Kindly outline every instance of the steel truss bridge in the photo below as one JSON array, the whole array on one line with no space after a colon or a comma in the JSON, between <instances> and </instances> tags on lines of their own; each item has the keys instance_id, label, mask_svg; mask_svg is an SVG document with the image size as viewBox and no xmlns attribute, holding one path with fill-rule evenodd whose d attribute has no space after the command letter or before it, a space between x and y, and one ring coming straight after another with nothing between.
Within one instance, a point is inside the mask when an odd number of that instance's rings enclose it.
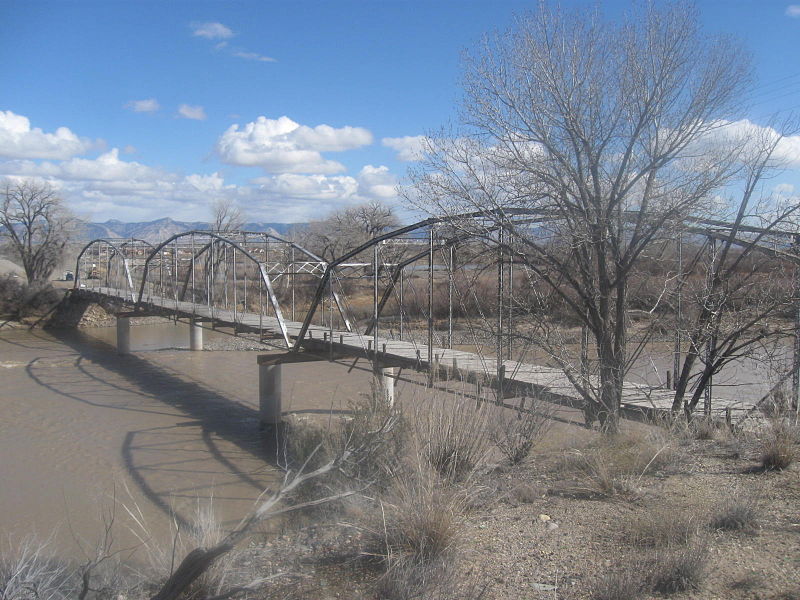
<instances>
[{"instance_id":1,"label":"steel truss bridge","mask_svg":"<svg viewBox=\"0 0 800 600\"><path fill-rule=\"evenodd\" d=\"M186 319L196 326L229 327L271 339L287 351L282 361L342 357L364 358L372 362L376 373L399 367L427 373L428 380L462 380L494 392L495 399L531 397L542 392L580 405L580 396L563 369L533 363L515 332L522 324L519 297L536 284L522 262L515 259L509 233L497 218L478 213L451 218L431 218L381 235L328 262L291 240L270 233L238 231L190 231L174 235L156 245L140 239L94 239L83 248L77 259L73 294L114 302L131 311L125 315L162 315ZM792 245L798 243L795 234L739 225L734 232L729 224L713 221L682 224L682 235L700 237L710 247L718 240L733 240L734 245L747 246L757 239L759 251L797 263ZM674 393L667 386L625 382L622 408L647 411L669 409ZM503 216L536 229L548 220L548 216L520 209ZM750 413L756 403L714 401L714 410ZM588 337L584 331L577 377L591 378L586 361ZM674 372L678 373L681 339L677 332ZM459 227L465 220L480 224L476 227ZM260 365L279 362L259 356ZM799 353L795 352L795 390ZM710 413L712 403L709 395L706 409Z\"/></svg>"}]
</instances>

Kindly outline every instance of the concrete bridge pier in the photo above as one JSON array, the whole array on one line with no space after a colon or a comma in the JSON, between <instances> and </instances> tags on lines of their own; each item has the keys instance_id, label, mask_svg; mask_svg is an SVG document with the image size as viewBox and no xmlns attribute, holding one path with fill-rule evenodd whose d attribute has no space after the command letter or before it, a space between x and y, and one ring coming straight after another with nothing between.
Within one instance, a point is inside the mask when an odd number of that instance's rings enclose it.
<instances>
[{"instance_id":1,"label":"concrete bridge pier","mask_svg":"<svg viewBox=\"0 0 800 600\"><path fill-rule=\"evenodd\" d=\"M394 407L396 374L394 367L385 367L380 368L379 381L378 381L383 398L384 401L388 407Z\"/></svg>"},{"instance_id":2,"label":"concrete bridge pier","mask_svg":"<svg viewBox=\"0 0 800 600\"><path fill-rule=\"evenodd\" d=\"M203 329L201 321L193 318L190 322L189 330L190 342L190 351L203 351Z\"/></svg>"},{"instance_id":3,"label":"concrete bridge pier","mask_svg":"<svg viewBox=\"0 0 800 600\"><path fill-rule=\"evenodd\" d=\"M261 428L277 426L281 422L282 406L282 366L280 362L266 361L262 362L259 356L259 420Z\"/></svg>"},{"instance_id":4,"label":"concrete bridge pier","mask_svg":"<svg viewBox=\"0 0 800 600\"><path fill-rule=\"evenodd\" d=\"M123 355L130 354L130 317L123 315L118 315L116 321L116 330L117 350L118 354Z\"/></svg>"}]
</instances>

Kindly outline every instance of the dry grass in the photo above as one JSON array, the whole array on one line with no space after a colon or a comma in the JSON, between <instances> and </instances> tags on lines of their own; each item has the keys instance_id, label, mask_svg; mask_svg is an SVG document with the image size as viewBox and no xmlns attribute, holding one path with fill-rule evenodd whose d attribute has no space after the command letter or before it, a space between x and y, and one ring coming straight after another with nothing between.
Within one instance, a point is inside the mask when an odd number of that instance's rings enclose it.
<instances>
[{"instance_id":1,"label":"dry grass","mask_svg":"<svg viewBox=\"0 0 800 600\"><path fill-rule=\"evenodd\" d=\"M709 527L716 530L731 531L737 531L749 533L753 533L757 531L759 524L759 503L757 498L752 496L738 497L734 496L723 500L714 510L709 519Z\"/></svg>"},{"instance_id":2,"label":"dry grass","mask_svg":"<svg viewBox=\"0 0 800 600\"><path fill-rule=\"evenodd\" d=\"M452 398L440 396L421 406L414 418L415 437L421 454L438 475L452 482L462 482L472 475L479 466L483 463L491 448L490 432L493 406L484 404L476 407L475 402L462 397Z\"/></svg>"},{"instance_id":3,"label":"dry grass","mask_svg":"<svg viewBox=\"0 0 800 600\"><path fill-rule=\"evenodd\" d=\"M598 441L582 450L576 450L566 454L563 466L567 471L577 472L585 487L573 491L606 498L636 498L639 494L642 478L647 475L653 474L675 464L680 458L670 439L655 430L647 435L631 433L600 437Z\"/></svg>"},{"instance_id":4,"label":"dry grass","mask_svg":"<svg viewBox=\"0 0 800 600\"><path fill-rule=\"evenodd\" d=\"M698 520L689 512L683 509L670 506L659 506L641 515L637 515L627 523L623 536L627 543L642 548L667 548L688 545L698 532Z\"/></svg>"},{"instance_id":5,"label":"dry grass","mask_svg":"<svg viewBox=\"0 0 800 600\"><path fill-rule=\"evenodd\" d=\"M421 564L396 565L379 578L375 587L375 595L380 600L483 600L487 597L489 586L474 579L465 579L459 574L444 559Z\"/></svg>"},{"instance_id":6,"label":"dry grass","mask_svg":"<svg viewBox=\"0 0 800 600\"><path fill-rule=\"evenodd\" d=\"M47 544L37 542L30 537L22 542L7 549L0 558L0 598L7 600L39 599L44 600L63 600L74 597L75 590L70 571L67 566L49 557Z\"/></svg>"},{"instance_id":7,"label":"dry grass","mask_svg":"<svg viewBox=\"0 0 800 600\"><path fill-rule=\"evenodd\" d=\"M644 596L645 588L640 572L629 569L602 574L596 581L591 596L591 600L638 600Z\"/></svg>"},{"instance_id":8,"label":"dry grass","mask_svg":"<svg viewBox=\"0 0 800 600\"><path fill-rule=\"evenodd\" d=\"M707 417L696 417L690 422L689 429L695 439L702 440L712 440L716 438L720 429L719 424L714 419Z\"/></svg>"},{"instance_id":9,"label":"dry grass","mask_svg":"<svg viewBox=\"0 0 800 600\"><path fill-rule=\"evenodd\" d=\"M655 553L643 570L649 573L650 581L649 588L656 593L667 595L699 589L705 577L708 560L708 549L703 543L695 543L683 547L662 549Z\"/></svg>"},{"instance_id":10,"label":"dry grass","mask_svg":"<svg viewBox=\"0 0 800 600\"><path fill-rule=\"evenodd\" d=\"M521 463L528 457L535 446L547 432L552 423L553 406L533 399L525 411L514 411L501 408L496 408L491 425L490 436L492 442L509 461L513 465Z\"/></svg>"},{"instance_id":11,"label":"dry grass","mask_svg":"<svg viewBox=\"0 0 800 600\"><path fill-rule=\"evenodd\" d=\"M771 420L760 438L760 458L762 467L766 470L783 470L789 467L794 461L796 457L796 446L798 439L798 429L783 418L778 417Z\"/></svg>"},{"instance_id":12,"label":"dry grass","mask_svg":"<svg viewBox=\"0 0 800 600\"><path fill-rule=\"evenodd\" d=\"M397 564L421 564L448 556L457 549L465 508L465 495L462 490L443 485L436 475L418 472L398 479L385 499L380 504L380 521L374 529L370 555L377 557L391 567Z\"/></svg>"}]
</instances>

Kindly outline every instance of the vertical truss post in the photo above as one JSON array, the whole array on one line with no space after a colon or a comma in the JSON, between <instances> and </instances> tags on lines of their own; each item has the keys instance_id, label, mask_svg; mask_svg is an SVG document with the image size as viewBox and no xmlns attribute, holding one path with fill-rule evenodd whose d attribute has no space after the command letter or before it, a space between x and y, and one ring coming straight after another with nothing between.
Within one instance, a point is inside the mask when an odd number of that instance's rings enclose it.
<instances>
[{"instance_id":1,"label":"vertical truss post","mask_svg":"<svg viewBox=\"0 0 800 600\"><path fill-rule=\"evenodd\" d=\"M792 403L795 410L795 422L797 423L800 416L800 265L795 261L793 277L794 307L794 335L793 356ZM796 256L800 256L800 235L793 235L792 248L793 252Z\"/></svg>"},{"instance_id":2,"label":"vertical truss post","mask_svg":"<svg viewBox=\"0 0 800 600\"><path fill-rule=\"evenodd\" d=\"M163 296L163 280L164 272L163 274L164 260L164 249L159 250L159 286L158 297Z\"/></svg>"},{"instance_id":3,"label":"vertical truss post","mask_svg":"<svg viewBox=\"0 0 800 600\"><path fill-rule=\"evenodd\" d=\"M453 295L454 275L453 271L454 267L454 246L450 244L449 249L448 272L448 349L452 349L453 345Z\"/></svg>"},{"instance_id":4,"label":"vertical truss post","mask_svg":"<svg viewBox=\"0 0 800 600\"><path fill-rule=\"evenodd\" d=\"M508 262L508 304L507 327L507 357L510 361L513 357L513 304L514 268L513 238L509 233L508 242L509 248L511 249Z\"/></svg>"},{"instance_id":5,"label":"vertical truss post","mask_svg":"<svg viewBox=\"0 0 800 600\"><path fill-rule=\"evenodd\" d=\"M329 361L333 362L333 321L334 313L333 306L334 308L333 277L328 278L329 306L329 326L328 330L329 344Z\"/></svg>"},{"instance_id":6,"label":"vertical truss post","mask_svg":"<svg viewBox=\"0 0 800 600\"><path fill-rule=\"evenodd\" d=\"M433 367L433 277L434 255L434 225L430 225L429 234L428 273L428 292L427 351L428 373L428 381L429 387L433 385L434 376Z\"/></svg>"},{"instance_id":7,"label":"vertical truss post","mask_svg":"<svg viewBox=\"0 0 800 600\"><path fill-rule=\"evenodd\" d=\"M179 263L178 254L178 240L177 237L174 241L174 247L173 251L174 253L173 262L174 266L173 281L173 292L175 303L175 316L176 322L178 315L178 267Z\"/></svg>"},{"instance_id":8,"label":"vertical truss post","mask_svg":"<svg viewBox=\"0 0 800 600\"><path fill-rule=\"evenodd\" d=\"M403 275L404 267L400 267L399 281L400 285L399 290L399 312L400 310L399 319L400 319L399 326L399 340L402 341L403 339L404 327L404 304L403 299L404 277Z\"/></svg>"},{"instance_id":9,"label":"vertical truss post","mask_svg":"<svg viewBox=\"0 0 800 600\"><path fill-rule=\"evenodd\" d=\"M233 309L234 331L235 334L238 334L237 321L238 296L237 289L236 256L236 249L234 246L232 249L233 275L232 277L233 289Z\"/></svg>"},{"instance_id":10,"label":"vertical truss post","mask_svg":"<svg viewBox=\"0 0 800 600\"><path fill-rule=\"evenodd\" d=\"M223 244L223 260L225 275L224 279L223 286L224 309L227 310L229 305L228 298L228 290L229 270L228 261L227 244Z\"/></svg>"},{"instance_id":11,"label":"vertical truss post","mask_svg":"<svg viewBox=\"0 0 800 600\"><path fill-rule=\"evenodd\" d=\"M589 355L588 351L589 335L589 328L584 324L581 329L581 340L580 357L581 375L582 385L586 388L588 388L589 378Z\"/></svg>"},{"instance_id":12,"label":"vertical truss post","mask_svg":"<svg viewBox=\"0 0 800 600\"><path fill-rule=\"evenodd\" d=\"M378 350L379 328L378 319L379 315L378 298L378 291L379 283L378 279L379 261L379 244L373 245L373 339L374 357L373 368L376 373L378 372Z\"/></svg>"},{"instance_id":13,"label":"vertical truss post","mask_svg":"<svg viewBox=\"0 0 800 600\"><path fill-rule=\"evenodd\" d=\"M710 295L715 277L716 263L716 239L710 236L709 241L710 260L708 282L708 291L709 295L708 302L715 302L715 299ZM716 336L713 332L716 325L716 310L713 310L711 317L710 324L712 328L708 340L706 341L705 356L705 367L707 370L715 352ZM711 415L711 411L713 384L713 375L709 375L704 392L704 415L707 417Z\"/></svg>"},{"instance_id":14,"label":"vertical truss post","mask_svg":"<svg viewBox=\"0 0 800 600\"><path fill-rule=\"evenodd\" d=\"M498 381L500 381L501 369L504 355L503 350L503 330L504 322L503 318L504 308L504 254L503 250L504 236L504 230L502 226L498 229L498 256L497 279L496 314L497 314L496 333L496 373Z\"/></svg>"},{"instance_id":15,"label":"vertical truss post","mask_svg":"<svg viewBox=\"0 0 800 600\"><path fill-rule=\"evenodd\" d=\"M291 296L291 317L292 321L295 321L295 280L296 276L295 257L295 249L292 245L290 253L290 274Z\"/></svg>"},{"instance_id":16,"label":"vertical truss post","mask_svg":"<svg viewBox=\"0 0 800 600\"><path fill-rule=\"evenodd\" d=\"M190 266L191 270L191 279L192 293L191 297L192 307L192 312L193 316L196 312L195 307L196 298L195 289L195 246L195 237L193 232L190 237L191 251L191 262Z\"/></svg>"},{"instance_id":17,"label":"vertical truss post","mask_svg":"<svg viewBox=\"0 0 800 600\"><path fill-rule=\"evenodd\" d=\"M677 290L675 317L675 332L674 343L673 366L673 388L677 386L678 379L681 367L681 348L682 336L681 332L682 324L682 290L684 281L683 264L683 237L682 232L679 232L677 238L677 246L676 250L677 254L678 269Z\"/></svg>"},{"instance_id":18,"label":"vertical truss post","mask_svg":"<svg viewBox=\"0 0 800 600\"><path fill-rule=\"evenodd\" d=\"M245 262L243 272L244 285L243 296L244 294L243 307L242 313L248 312L247 295L247 268L248 264L246 260ZM247 237L246 233L242 233L243 239L242 246L245 250L249 251L247 247Z\"/></svg>"}]
</instances>

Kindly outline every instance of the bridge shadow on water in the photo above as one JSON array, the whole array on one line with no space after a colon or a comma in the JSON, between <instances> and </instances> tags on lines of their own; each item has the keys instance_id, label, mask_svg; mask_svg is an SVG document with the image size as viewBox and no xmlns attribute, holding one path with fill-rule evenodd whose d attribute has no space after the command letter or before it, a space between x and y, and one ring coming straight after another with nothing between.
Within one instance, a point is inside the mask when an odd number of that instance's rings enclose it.
<instances>
[{"instance_id":1,"label":"bridge shadow on water","mask_svg":"<svg viewBox=\"0 0 800 600\"><path fill-rule=\"evenodd\" d=\"M274 481L282 479L277 433L259 431L258 411L224 393L156 362L135 354L120 356L112 345L74 331L49 330L49 334L80 356L71 359L71 369L47 369L38 358L26 366L28 376L37 384L61 396L94 408L130 414L133 428L125 432L121 447L121 458L129 476L146 498L183 528L193 528L189 512L196 507L198 498L212 498L215 505L228 502L238 507L236 516L224 525L237 522L254 498ZM258 378L254 355L251 376ZM107 416L98 413L98 428ZM148 426L140 427L143 420Z\"/></svg>"}]
</instances>

